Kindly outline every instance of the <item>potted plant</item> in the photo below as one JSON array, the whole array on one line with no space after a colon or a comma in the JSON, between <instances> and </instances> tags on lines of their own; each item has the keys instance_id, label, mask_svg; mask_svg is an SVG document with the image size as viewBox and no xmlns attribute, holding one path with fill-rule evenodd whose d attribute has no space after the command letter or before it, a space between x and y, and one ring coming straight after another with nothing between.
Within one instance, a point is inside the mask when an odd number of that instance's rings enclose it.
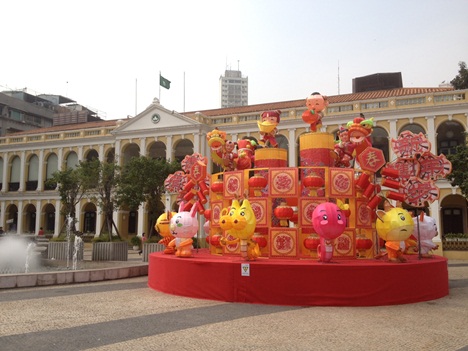
<instances>
[{"instance_id":1,"label":"potted plant","mask_svg":"<svg viewBox=\"0 0 468 351\"><path fill-rule=\"evenodd\" d=\"M453 233L448 233L442 238L446 240L444 241L450 242L457 241L457 235Z\"/></svg>"},{"instance_id":2,"label":"potted plant","mask_svg":"<svg viewBox=\"0 0 468 351\"><path fill-rule=\"evenodd\" d=\"M136 251L140 250L141 245L142 241L140 237L136 235L137 236L133 236L130 240L131 245L132 243L133 249L134 250Z\"/></svg>"}]
</instances>

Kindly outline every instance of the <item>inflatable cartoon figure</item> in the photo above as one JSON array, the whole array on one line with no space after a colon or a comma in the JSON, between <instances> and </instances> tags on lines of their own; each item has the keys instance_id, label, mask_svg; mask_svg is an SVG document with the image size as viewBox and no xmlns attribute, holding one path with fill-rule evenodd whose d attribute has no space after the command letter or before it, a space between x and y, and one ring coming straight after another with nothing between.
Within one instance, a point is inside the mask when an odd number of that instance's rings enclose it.
<instances>
[{"instance_id":1,"label":"inflatable cartoon figure","mask_svg":"<svg viewBox=\"0 0 468 351\"><path fill-rule=\"evenodd\" d=\"M235 163L237 155L234 150L236 146L236 143L232 141L226 139L226 132L218 130L216 127L215 129L207 134L207 139L208 145L211 150L211 155L213 162L222 167L226 171L231 171L235 169Z\"/></svg>"},{"instance_id":2,"label":"inflatable cartoon figure","mask_svg":"<svg viewBox=\"0 0 468 351\"><path fill-rule=\"evenodd\" d=\"M312 213L312 221L314 229L320 237L320 243L317 250L319 261L326 262L330 262L333 255L333 245L334 239L338 238L344 231L346 227L346 221L341 209L335 204L330 202L326 202L317 206Z\"/></svg>"},{"instance_id":3,"label":"inflatable cartoon figure","mask_svg":"<svg viewBox=\"0 0 468 351\"><path fill-rule=\"evenodd\" d=\"M278 132L277 127L280 121L281 110L275 110L273 111L266 111L261 114L261 122L259 121L257 122L261 138L259 140L264 143L270 142L268 143L273 147L278 147L278 145L275 136Z\"/></svg>"},{"instance_id":4,"label":"inflatable cartoon figure","mask_svg":"<svg viewBox=\"0 0 468 351\"><path fill-rule=\"evenodd\" d=\"M357 156L361 153L368 147L372 147L371 136L373 129L373 118L365 119L363 114L361 112L360 117L355 118L351 121L347 123L347 127L349 134L349 139L352 144L353 142L355 153L355 159L357 159Z\"/></svg>"},{"instance_id":5,"label":"inflatable cartoon figure","mask_svg":"<svg viewBox=\"0 0 468 351\"><path fill-rule=\"evenodd\" d=\"M387 211L378 210L377 213L378 218L376 222L376 229L380 238L386 241L385 245L389 261L394 262L406 262L401 246L401 242L405 241L413 234L414 228L414 224L411 216L409 212L398 206ZM384 255L381 255L376 258L382 257Z\"/></svg>"},{"instance_id":6,"label":"inflatable cartoon figure","mask_svg":"<svg viewBox=\"0 0 468 351\"><path fill-rule=\"evenodd\" d=\"M353 159L353 153L355 148L355 144L350 141L348 129L340 127L339 132L339 142L334 146L334 150L338 157L337 158L336 167L350 167Z\"/></svg>"},{"instance_id":7,"label":"inflatable cartoon figure","mask_svg":"<svg viewBox=\"0 0 468 351\"><path fill-rule=\"evenodd\" d=\"M170 221L172 216L176 215L176 213L168 211L165 213L161 214L158 218L154 227L159 234L163 237L158 243L167 246L163 253L170 254L174 254L175 252L174 247L168 247L168 245L175 237L171 234L170 227Z\"/></svg>"},{"instance_id":8,"label":"inflatable cartoon figure","mask_svg":"<svg viewBox=\"0 0 468 351\"><path fill-rule=\"evenodd\" d=\"M235 150L237 144L231 140L226 140L225 142L224 151L222 156L223 162L222 166L225 172L226 171L232 171L236 169L237 154Z\"/></svg>"},{"instance_id":9,"label":"inflatable cartoon figure","mask_svg":"<svg viewBox=\"0 0 468 351\"><path fill-rule=\"evenodd\" d=\"M318 127L322 124L321 120L323 116L323 111L329 104L327 96L323 96L317 92L313 92L306 100L306 105L308 109L302 114L302 118L304 122L309 124L311 132L316 132Z\"/></svg>"},{"instance_id":10,"label":"inflatable cartoon figure","mask_svg":"<svg viewBox=\"0 0 468 351\"><path fill-rule=\"evenodd\" d=\"M253 260L260 256L260 250L257 242L251 239L254 234L256 225L256 218L248 199L244 199L241 204L237 199L234 199L229 209L223 209L219 222L222 229L225 230L228 235L233 236L236 240L227 240L225 239L221 242L225 245L239 242L241 255L244 259Z\"/></svg>"},{"instance_id":11,"label":"inflatable cartoon figure","mask_svg":"<svg viewBox=\"0 0 468 351\"><path fill-rule=\"evenodd\" d=\"M414 227L417 236L418 221L419 223L420 251L422 257L428 258L433 256L429 252L432 250L436 250L439 246L433 243L432 239L438 235L437 227L434 218L427 216L422 211L418 218L413 216Z\"/></svg>"},{"instance_id":12,"label":"inflatable cartoon figure","mask_svg":"<svg viewBox=\"0 0 468 351\"><path fill-rule=\"evenodd\" d=\"M237 141L238 158L237 159L237 169L240 170L252 168L254 160L254 151L256 146L255 142L249 139L241 139Z\"/></svg>"},{"instance_id":13,"label":"inflatable cartoon figure","mask_svg":"<svg viewBox=\"0 0 468 351\"><path fill-rule=\"evenodd\" d=\"M190 211L183 211L185 204L181 201L179 208L179 212L173 216L170 221L170 232L175 238L168 244L168 248L175 248L177 257L191 257L192 253L192 244L193 242L192 237L198 232L198 220L196 216L197 210L197 206L192 206Z\"/></svg>"}]
</instances>

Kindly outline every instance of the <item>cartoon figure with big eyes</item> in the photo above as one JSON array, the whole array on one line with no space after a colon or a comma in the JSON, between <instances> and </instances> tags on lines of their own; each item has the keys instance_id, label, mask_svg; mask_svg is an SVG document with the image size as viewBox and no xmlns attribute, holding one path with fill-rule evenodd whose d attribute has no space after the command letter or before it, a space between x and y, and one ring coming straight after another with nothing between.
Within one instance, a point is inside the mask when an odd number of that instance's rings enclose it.
<instances>
[{"instance_id":1,"label":"cartoon figure with big eyes","mask_svg":"<svg viewBox=\"0 0 468 351\"><path fill-rule=\"evenodd\" d=\"M323 117L323 111L329 104L327 96L323 96L317 92L313 92L308 98L307 96L306 102L307 110L302 114L302 118L304 122L310 124L310 132L316 132L318 127L323 123L321 121Z\"/></svg>"},{"instance_id":2,"label":"cartoon figure with big eyes","mask_svg":"<svg viewBox=\"0 0 468 351\"><path fill-rule=\"evenodd\" d=\"M175 255L179 257L192 257L192 245L193 241L192 237L198 232L198 220L196 216L197 210L196 212L197 206L193 205L189 211L182 211L186 203L181 202L179 206L179 212L173 216L170 221L170 229L171 233L175 238L168 244L168 248L173 248L176 250Z\"/></svg>"},{"instance_id":3,"label":"cartoon figure with big eyes","mask_svg":"<svg viewBox=\"0 0 468 351\"><path fill-rule=\"evenodd\" d=\"M269 143L271 147L278 147L278 144L276 140L275 136L278 132L277 127L280 121L281 110L275 110L273 111L266 111L261 114L261 121L257 122L259 130L260 136L260 141L264 143Z\"/></svg>"},{"instance_id":4,"label":"cartoon figure with big eyes","mask_svg":"<svg viewBox=\"0 0 468 351\"><path fill-rule=\"evenodd\" d=\"M401 242L405 241L413 234L414 226L413 220L409 212L402 208L395 207L386 212L379 209L376 213L378 217L376 224L377 233L381 239L385 240L385 245L389 261L394 262L406 262L406 259L403 255L403 251L401 246ZM381 254L376 257L377 258L383 257L386 254Z\"/></svg>"},{"instance_id":5,"label":"cartoon figure with big eyes","mask_svg":"<svg viewBox=\"0 0 468 351\"><path fill-rule=\"evenodd\" d=\"M346 227L346 221L345 216L340 208L335 204L328 201L317 206L314 210L312 216L312 221L314 229L320 237L320 243L317 250L319 261L326 262L330 262L333 255L333 247L334 239L338 238L344 231Z\"/></svg>"}]
</instances>

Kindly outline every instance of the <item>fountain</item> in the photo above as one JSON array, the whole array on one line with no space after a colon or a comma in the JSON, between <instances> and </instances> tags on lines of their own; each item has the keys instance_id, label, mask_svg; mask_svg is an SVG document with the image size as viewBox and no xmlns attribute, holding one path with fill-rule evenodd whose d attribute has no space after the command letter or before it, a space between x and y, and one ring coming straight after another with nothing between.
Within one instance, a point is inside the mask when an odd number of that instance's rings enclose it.
<instances>
[{"instance_id":1,"label":"fountain","mask_svg":"<svg viewBox=\"0 0 468 351\"><path fill-rule=\"evenodd\" d=\"M74 246L72 262L72 270L76 270L78 269L77 265L78 261L78 253L82 248L83 244L84 245L83 241L79 236L75 236L74 242Z\"/></svg>"},{"instance_id":2,"label":"fountain","mask_svg":"<svg viewBox=\"0 0 468 351\"><path fill-rule=\"evenodd\" d=\"M16 234L8 235L8 234L0 239L0 274L28 273L32 271L37 271L40 266L39 252L35 251L36 244L26 238Z\"/></svg>"},{"instance_id":3,"label":"fountain","mask_svg":"<svg viewBox=\"0 0 468 351\"><path fill-rule=\"evenodd\" d=\"M55 285L92 282L142 276L148 275L148 264L141 261L140 255L135 262L98 262L84 259L79 253L84 251L84 241L77 235L73 242L69 236L64 244L69 247L68 256L63 255L63 259L47 259L41 258L41 246L35 244L36 236L24 234L9 234L0 236L0 289Z\"/></svg>"}]
</instances>

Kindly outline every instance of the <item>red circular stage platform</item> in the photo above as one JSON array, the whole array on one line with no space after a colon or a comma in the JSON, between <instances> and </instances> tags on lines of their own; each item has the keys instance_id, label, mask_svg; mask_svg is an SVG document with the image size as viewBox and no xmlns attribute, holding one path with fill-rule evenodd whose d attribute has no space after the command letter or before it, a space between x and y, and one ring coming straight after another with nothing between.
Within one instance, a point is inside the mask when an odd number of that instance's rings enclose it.
<instances>
[{"instance_id":1,"label":"red circular stage platform","mask_svg":"<svg viewBox=\"0 0 468 351\"><path fill-rule=\"evenodd\" d=\"M255 261L246 261L237 256L213 256L205 249L201 249L197 253L194 249L192 258L182 258L157 252L149 255L148 286L153 289L170 294L196 298L233 302L303 306L371 306L413 303L441 298L449 294L447 260L439 256L419 260L417 255L406 256L408 263L391 263L384 260L357 259L353 260L336 260L330 263L322 263L315 260L295 260L260 258Z\"/></svg>"}]
</instances>

